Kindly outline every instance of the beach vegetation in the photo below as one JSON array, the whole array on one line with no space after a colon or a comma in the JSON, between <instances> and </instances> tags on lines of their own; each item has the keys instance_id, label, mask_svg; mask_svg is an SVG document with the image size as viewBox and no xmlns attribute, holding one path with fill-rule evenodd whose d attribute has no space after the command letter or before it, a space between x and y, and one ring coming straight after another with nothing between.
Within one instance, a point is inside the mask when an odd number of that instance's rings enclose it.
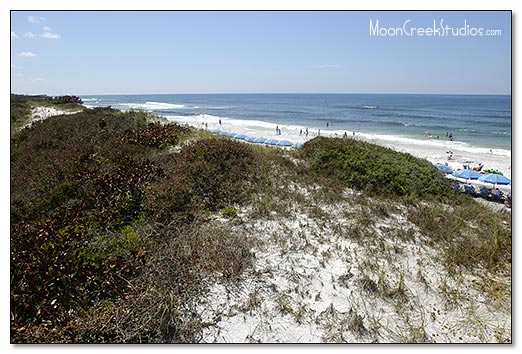
<instances>
[{"instance_id":1,"label":"beach vegetation","mask_svg":"<svg viewBox=\"0 0 522 354\"><path fill-rule=\"evenodd\" d=\"M309 169L314 173L340 180L348 187L363 191L371 195L377 195L393 197L414 196L425 198L458 198L457 194L451 189L448 181L428 162L408 154L395 151L391 149L353 139L329 138L319 137L305 143L301 151L301 156L306 159Z\"/></svg>"},{"instance_id":2,"label":"beach vegetation","mask_svg":"<svg viewBox=\"0 0 522 354\"><path fill-rule=\"evenodd\" d=\"M461 272L473 272L481 279L476 288L498 309L510 301L510 285L489 275L509 274L511 267L511 214L493 211L453 191L442 175L427 162L402 153L355 140L316 138L294 151L251 145L174 124L163 124L144 110L123 112L108 107L87 109L75 114L52 117L11 133L11 343L179 343L203 341L205 330L219 324L221 317L203 317L200 301L213 285L223 283L227 298L243 291L245 273L252 273L259 282L236 309L250 315L273 304L274 311L301 324L315 323L325 330L325 340L346 342L347 338L377 340L387 328L381 313L359 312L378 300L400 315L407 327L395 336L399 342L427 342L426 319L412 320L410 309L414 305L409 268L426 292L435 290L449 308L466 301L462 288L454 281ZM401 256L430 248L441 259L445 274L438 285L422 265L430 260L422 258L405 266L394 262ZM338 288L352 296L359 291L358 301L368 301L341 313L332 304L315 314L305 301L325 302ZM255 267L256 254L273 248L284 261L275 268L268 263L260 269ZM333 263L346 261L353 265L334 274ZM465 324L474 331L480 322L470 313ZM313 277L315 272L328 271L331 284ZM497 337L509 342L510 335L499 327ZM24 115L24 105L18 103L15 120ZM299 288L315 281L321 288ZM306 267L291 267L306 257ZM283 273L287 281L274 282Z\"/></svg>"}]
</instances>

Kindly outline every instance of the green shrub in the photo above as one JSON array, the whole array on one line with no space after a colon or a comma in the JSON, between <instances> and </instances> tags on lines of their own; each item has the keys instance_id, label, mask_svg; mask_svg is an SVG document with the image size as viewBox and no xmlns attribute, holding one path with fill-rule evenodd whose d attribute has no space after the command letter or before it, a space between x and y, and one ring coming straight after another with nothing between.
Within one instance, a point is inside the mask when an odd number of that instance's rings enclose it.
<instances>
[{"instance_id":1,"label":"green shrub","mask_svg":"<svg viewBox=\"0 0 522 354\"><path fill-rule=\"evenodd\" d=\"M226 207L221 210L221 214L225 217L229 218L233 218L237 216L237 208L236 208L233 206L229 206L227 207Z\"/></svg>"},{"instance_id":2,"label":"green shrub","mask_svg":"<svg viewBox=\"0 0 522 354\"><path fill-rule=\"evenodd\" d=\"M57 104L83 104L83 102L80 97L76 96L64 95L66 96L60 96L54 97L51 101L52 103Z\"/></svg>"},{"instance_id":3,"label":"green shrub","mask_svg":"<svg viewBox=\"0 0 522 354\"><path fill-rule=\"evenodd\" d=\"M99 108L72 115L51 117L13 135L11 143L11 309L13 316L13 341L24 340L27 326L52 329L60 328L75 311L84 310L100 299L117 297L125 290L125 279L136 274L140 264L135 256L142 251L141 237L128 226L141 219L145 190L158 176L159 170L147 157L158 147L173 143L186 130L175 127L155 127L147 132L147 137L153 144L127 141L121 138L130 135L139 136L147 126L144 114L133 112L124 113L107 108Z\"/></svg>"},{"instance_id":4,"label":"green shrub","mask_svg":"<svg viewBox=\"0 0 522 354\"><path fill-rule=\"evenodd\" d=\"M162 220L167 219L181 221L191 220L192 216L201 209L216 211L231 204L243 202L255 188L257 159L255 153L248 145L226 139L208 139L190 143L183 147L179 153L160 156L156 162L163 172L163 177L151 185L146 198L148 209Z\"/></svg>"},{"instance_id":5,"label":"green shrub","mask_svg":"<svg viewBox=\"0 0 522 354\"><path fill-rule=\"evenodd\" d=\"M301 154L308 162L310 170L317 174L341 180L348 187L355 188L375 195L394 196L414 196L436 198L457 198L458 196L450 187L448 180L428 161L416 158L411 155L365 142L349 139L318 137L304 144Z\"/></svg>"}]
</instances>

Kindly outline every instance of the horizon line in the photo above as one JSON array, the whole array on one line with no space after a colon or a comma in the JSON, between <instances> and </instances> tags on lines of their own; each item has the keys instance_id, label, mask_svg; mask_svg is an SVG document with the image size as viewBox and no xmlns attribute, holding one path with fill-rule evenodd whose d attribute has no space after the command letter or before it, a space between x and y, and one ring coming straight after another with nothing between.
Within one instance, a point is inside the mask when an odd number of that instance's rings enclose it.
<instances>
[{"instance_id":1,"label":"horizon line","mask_svg":"<svg viewBox=\"0 0 522 354\"><path fill-rule=\"evenodd\" d=\"M328 95L466 95L489 96L511 96L513 93L437 93L426 93L404 92L185 92L163 93L145 93L102 93L76 94L79 96L86 96L123 95L285 95L283 94L292 95L317 95L321 94Z\"/></svg>"}]
</instances>

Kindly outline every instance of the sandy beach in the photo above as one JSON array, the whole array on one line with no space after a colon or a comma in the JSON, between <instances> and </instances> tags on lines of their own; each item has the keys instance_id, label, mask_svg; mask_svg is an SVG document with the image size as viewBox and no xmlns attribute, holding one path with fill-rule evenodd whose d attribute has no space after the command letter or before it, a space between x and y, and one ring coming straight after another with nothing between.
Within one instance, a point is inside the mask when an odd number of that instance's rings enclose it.
<instances>
[{"instance_id":1,"label":"sandy beach","mask_svg":"<svg viewBox=\"0 0 522 354\"><path fill-rule=\"evenodd\" d=\"M480 162L484 165L483 169L494 169L502 171L505 177L511 178L511 155L504 150L490 149L485 148L478 152L465 144L455 141L449 141L445 139L435 140L426 138L425 143L419 143L419 140L405 138L393 139L389 136L347 131L347 137L358 139L394 149L401 152L405 152L434 163L446 163L454 170L462 169L465 164L471 168L478 167ZM343 137L346 131L325 129L308 129L308 135L306 135L306 127L286 125L279 125L262 121L251 121L216 117L211 115L201 114L192 116L166 116L169 121L209 130L219 130L240 133L252 136L270 138L281 140L289 140L295 143L303 143L319 135L324 136ZM493 185L476 181L468 181L478 187L485 185L490 189ZM511 186L498 186L505 194L511 190ZM450 160L448 150L454 152ZM280 129L281 135L276 134L276 128ZM465 183L465 180L458 180Z\"/></svg>"},{"instance_id":2,"label":"sandy beach","mask_svg":"<svg viewBox=\"0 0 522 354\"><path fill-rule=\"evenodd\" d=\"M34 107L31 111L30 119L22 128L29 126L34 122L40 121L48 118L54 116L67 114L71 114L78 113L75 111L69 111L57 109L53 107L37 106L39 107Z\"/></svg>"}]
</instances>

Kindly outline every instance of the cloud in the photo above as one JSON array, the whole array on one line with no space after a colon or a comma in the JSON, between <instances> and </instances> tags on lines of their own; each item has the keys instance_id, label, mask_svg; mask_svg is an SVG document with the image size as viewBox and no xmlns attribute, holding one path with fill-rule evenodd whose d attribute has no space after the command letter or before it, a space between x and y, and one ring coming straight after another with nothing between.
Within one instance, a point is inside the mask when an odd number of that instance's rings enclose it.
<instances>
[{"instance_id":1,"label":"cloud","mask_svg":"<svg viewBox=\"0 0 522 354\"><path fill-rule=\"evenodd\" d=\"M13 31L11 31L11 39L19 38L19 36Z\"/></svg>"},{"instance_id":2,"label":"cloud","mask_svg":"<svg viewBox=\"0 0 522 354\"><path fill-rule=\"evenodd\" d=\"M22 67L12 64L11 65L11 70L18 70L22 69Z\"/></svg>"},{"instance_id":3,"label":"cloud","mask_svg":"<svg viewBox=\"0 0 522 354\"><path fill-rule=\"evenodd\" d=\"M22 35L23 37L28 38L34 38L37 36L31 32L24 32Z\"/></svg>"},{"instance_id":4,"label":"cloud","mask_svg":"<svg viewBox=\"0 0 522 354\"><path fill-rule=\"evenodd\" d=\"M27 19L29 23L40 23L46 20L46 18L45 17L29 16L28 15Z\"/></svg>"},{"instance_id":5,"label":"cloud","mask_svg":"<svg viewBox=\"0 0 522 354\"><path fill-rule=\"evenodd\" d=\"M58 39L62 37L57 33L45 32L41 34L40 33L40 37L48 39Z\"/></svg>"},{"instance_id":6,"label":"cloud","mask_svg":"<svg viewBox=\"0 0 522 354\"><path fill-rule=\"evenodd\" d=\"M44 26L43 29L45 31L52 31L52 29L50 27L46 26Z\"/></svg>"},{"instance_id":7,"label":"cloud","mask_svg":"<svg viewBox=\"0 0 522 354\"><path fill-rule=\"evenodd\" d=\"M30 52L21 52L17 54L18 56L23 57L33 57L37 56L37 54Z\"/></svg>"}]
</instances>

